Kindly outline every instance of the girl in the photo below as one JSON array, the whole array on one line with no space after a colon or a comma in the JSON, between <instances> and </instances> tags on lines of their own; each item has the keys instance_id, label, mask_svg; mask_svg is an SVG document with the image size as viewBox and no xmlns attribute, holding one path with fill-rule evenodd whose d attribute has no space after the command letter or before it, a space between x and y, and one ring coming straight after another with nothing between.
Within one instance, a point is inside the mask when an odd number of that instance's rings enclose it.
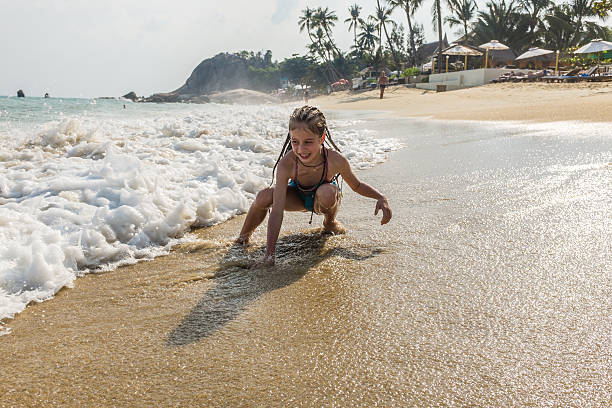
<instances>
[{"instance_id":1,"label":"girl","mask_svg":"<svg viewBox=\"0 0 612 408\"><path fill-rule=\"evenodd\" d=\"M275 186L264 189L258 193L248 212L237 243L247 244L253 232L263 221L269 208L272 207L268 222L266 255L260 264L267 266L274 264L275 249L285 211L308 211L324 215L323 229L332 234L344 234L344 228L335 218L339 208L341 195L336 180L340 175L354 191L361 195L377 200L374 215L380 210L384 213L380 224L386 224L391 219L392 213L385 196L369 185L359 181L351 169L348 160L339 153L324 146L325 139L339 152L329 133L323 113L315 107L306 105L293 111L289 121L289 132L281 153L273 169L273 173L277 169Z\"/></svg>"}]
</instances>

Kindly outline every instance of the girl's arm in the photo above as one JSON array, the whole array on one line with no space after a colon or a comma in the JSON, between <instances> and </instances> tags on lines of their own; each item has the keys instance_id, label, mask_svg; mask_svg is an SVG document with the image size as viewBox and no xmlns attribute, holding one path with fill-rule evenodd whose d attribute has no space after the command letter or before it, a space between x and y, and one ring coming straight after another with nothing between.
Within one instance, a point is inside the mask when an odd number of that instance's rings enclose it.
<instances>
[{"instance_id":1,"label":"girl's arm","mask_svg":"<svg viewBox=\"0 0 612 408\"><path fill-rule=\"evenodd\" d=\"M273 265L274 263L275 250L283 219L289 176L289 171L287 171L286 166L279 165L273 195L273 203L268 221L266 253L263 262L264 265Z\"/></svg>"},{"instance_id":2,"label":"girl's arm","mask_svg":"<svg viewBox=\"0 0 612 408\"><path fill-rule=\"evenodd\" d=\"M366 183L360 181L353 172L347 159L340 155L338 155L340 159L340 173L343 178L351 188L352 190L361 195L366 197L376 199L377 201L374 215L377 215L381 209L383 212L383 216L381 220L381 226L389 222L392 216L392 212L385 196L374 188Z\"/></svg>"}]
</instances>

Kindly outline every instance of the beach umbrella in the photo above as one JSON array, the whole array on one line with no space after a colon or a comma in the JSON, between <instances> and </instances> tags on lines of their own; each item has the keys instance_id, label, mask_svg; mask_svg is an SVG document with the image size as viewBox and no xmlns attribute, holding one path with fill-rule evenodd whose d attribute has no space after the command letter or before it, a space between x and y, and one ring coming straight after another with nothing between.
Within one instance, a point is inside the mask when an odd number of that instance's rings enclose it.
<instances>
[{"instance_id":1,"label":"beach umbrella","mask_svg":"<svg viewBox=\"0 0 612 408\"><path fill-rule=\"evenodd\" d=\"M574 53L578 54L597 53L612 50L612 42L605 41L601 39L595 39L590 42L577 49Z\"/></svg>"},{"instance_id":2,"label":"beach umbrella","mask_svg":"<svg viewBox=\"0 0 612 408\"><path fill-rule=\"evenodd\" d=\"M612 50L612 42L605 41L601 39L595 39L590 42L577 49L573 54L587 54L592 53L597 54L598 63L599 65L599 53L610 50Z\"/></svg>"},{"instance_id":3,"label":"beach umbrella","mask_svg":"<svg viewBox=\"0 0 612 408\"><path fill-rule=\"evenodd\" d=\"M448 55L465 55L465 67L467 70L467 55L479 56L483 54L478 51L468 47L461 45L456 45L446 49L442 51L443 54Z\"/></svg>"},{"instance_id":4,"label":"beach umbrella","mask_svg":"<svg viewBox=\"0 0 612 408\"><path fill-rule=\"evenodd\" d=\"M480 48L486 49L485 64L484 68L487 68L488 56L489 49L490 50L502 50L509 49L509 47L496 40L492 40L487 43L480 45Z\"/></svg>"},{"instance_id":5,"label":"beach umbrella","mask_svg":"<svg viewBox=\"0 0 612 408\"><path fill-rule=\"evenodd\" d=\"M555 52L553 51L544 49L537 47L532 47L534 48L529 48L526 52L515 58L515 60L519 60L535 58L545 55L553 54Z\"/></svg>"}]
</instances>

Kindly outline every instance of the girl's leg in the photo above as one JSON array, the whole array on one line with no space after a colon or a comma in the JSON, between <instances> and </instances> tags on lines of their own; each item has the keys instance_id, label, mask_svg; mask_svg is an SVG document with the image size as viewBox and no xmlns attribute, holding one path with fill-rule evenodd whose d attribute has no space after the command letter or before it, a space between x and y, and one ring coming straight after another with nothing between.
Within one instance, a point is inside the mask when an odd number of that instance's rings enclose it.
<instances>
[{"instance_id":1,"label":"girl's leg","mask_svg":"<svg viewBox=\"0 0 612 408\"><path fill-rule=\"evenodd\" d=\"M344 228L335 218L340 206L340 196L338 187L333 184L330 183L322 185L317 189L314 202L314 209L317 214L324 214L324 221L323 225L325 230L333 234L342 234L346 231Z\"/></svg>"},{"instance_id":2,"label":"girl's leg","mask_svg":"<svg viewBox=\"0 0 612 408\"><path fill-rule=\"evenodd\" d=\"M254 231L264 220L268 210L273 204L274 187L268 187L258 193L255 200L251 206L248 212L239 236L235 242L244 244L248 243L251 236ZM305 211L304 205L297 193L288 187L287 192L285 210L290 211Z\"/></svg>"}]
</instances>

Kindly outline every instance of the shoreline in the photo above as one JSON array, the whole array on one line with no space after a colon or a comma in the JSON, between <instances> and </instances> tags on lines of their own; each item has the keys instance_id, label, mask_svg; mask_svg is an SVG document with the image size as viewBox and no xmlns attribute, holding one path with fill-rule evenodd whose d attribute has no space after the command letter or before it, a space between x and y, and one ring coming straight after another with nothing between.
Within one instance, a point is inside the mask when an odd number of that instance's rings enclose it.
<instances>
[{"instance_id":1,"label":"shoreline","mask_svg":"<svg viewBox=\"0 0 612 408\"><path fill-rule=\"evenodd\" d=\"M460 213L471 206L461 204L461 188L443 174L456 158L449 151L464 153L488 146L466 133L458 144L421 146L414 151L406 148L391 153L386 162L358 173L361 179L378 187L393 201L394 220L382 229L373 216L373 203L348 191L338 219L350 228L346 236L320 237L320 217L310 227L307 214L292 214L284 219L279 252L286 257L274 269L245 270L245 253L231 244L245 217L241 215L215 226L194 231L199 240L175 246L168 255L76 279L73 288L63 288L49 301L31 304L7 324L13 333L0 337L0 344L5 352L0 363L13 376L0 384L0 405L125 406L177 405L242 406L326 405L331 402L344 406L430 405L466 402L476 405L540 404L556 400L561 405L581 405L570 387L581 388L579 394L602 399L606 396L592 394L602 380L600 368L579 363L608 350L593 347L571 354L554 355L554 351L571 341L562 329L549 334L546 330L559 322L543 312L552 304L566 298L553 291L562 285L551 285L546 297L514 297L520 287L494 287L481 292L487 273L472 275L472 263L462 263L475 248L481 253L475 264L500 255L488 245L472 243L492 225L481 224L484 213ZM549 248L564 249L557 237L573 238L570 227L542 236L528 223L519 225L536 239L551 239L544 251L527 253L514 244L523 236L508 235L499 248L508 259L526 260L512 265L511 269L533 268L539 257L557 266ZM575 381L559 395L558 368L571 366ZM258 256L265 240L265 225L256 230L248 255ZM534 282L518 281L525 287L547 288L548 279L561 277L541 273ZM356 101L346 103L342 110L378 110ZM573 315L560 313L561 328L580 323ZM506 345L532 347L528 353L510 354ZM526 379L544 377L541 389ZM472 192L486 194L486 188L471 184ZM551 362L548 341L556 341ZM446 282L458 272L465 280ZM448 249L453 235L459 244ZM407 102L398 95L389 102ZM412 178L421 171L421 185ZM469 292L469 282L476 282L474 292ZM443 184L431 177L441 173ZM456 263L440 264L450 256ZM479 367L494 383L483 379ZM470 354L479 346L486 351ZM495 262L489 272L498 273ZM568 251L566 259L577 259ZM576 286L576 294L586 289Z\"/></svg>"},{"instance_id":2,"label":"shoreline","mask_svg":"<svg viewBox=\"0 0 612 408\"><path fill-rule=\"evenodd\" d=\"M399 85L388 88L380 101L378 90L365 91L355 94L345 91L337 92L327 96L318 96L309 102L325 110L361 110L382 111L393 117L415 117L445 120L510 121L552 122L565 121L612 122L612 82L556 83L535 83L500 83L439 93Z\"/></svg>"}]
</instances>

